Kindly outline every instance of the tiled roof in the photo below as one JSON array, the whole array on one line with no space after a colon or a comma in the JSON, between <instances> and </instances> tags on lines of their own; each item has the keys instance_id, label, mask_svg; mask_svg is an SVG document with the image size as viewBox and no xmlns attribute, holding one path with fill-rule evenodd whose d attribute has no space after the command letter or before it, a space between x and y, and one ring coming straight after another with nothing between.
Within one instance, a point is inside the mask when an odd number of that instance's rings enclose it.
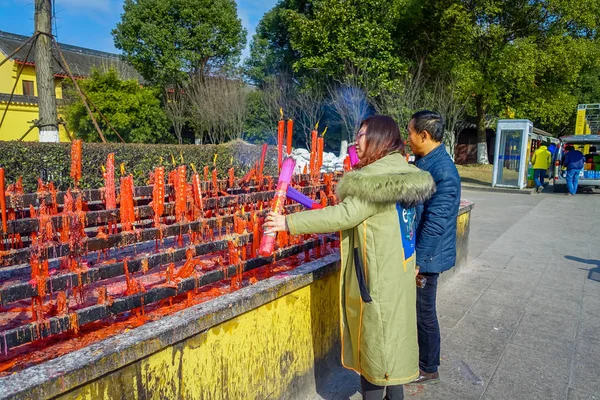
<instances>
[{"instance_id":1,"label":"tiled roof","mask_svg":"<svg viewBox=\"0 0 600 400\"><path fill-rule=\"evenodd\" d=\"M143 80L136 70L119 55L60 43L60 47L71 71L76 77L88 77L94 67L102 69L113 67L118 71L122 79L136 79L143 84ZM0 31L0 53L3 53L0 58L4 58L10 54L25 42L29 37ZM13 56L13 60L20 62L24 62L30 45L28 44ZM66 73L54 59L53 62L53 70L55 75L59 75L66 76ZM34 65L35 55L35 48L33 48L26 63ZM58 53L54 45L52 54L58 57Z\"/></svg>"},{"instance_id":2,"label":"tiled roof","mask_svg":"<svg viewBox=\"0 0 600 400\"><path fill-rule=\"evenodd\" d=\"M19 104L38 105L38 97L34 96L22 95L14 94L11 100L11 104ZM0 104L4 103L8 103L10 97L10 93L0 93ZM57 106L61 106L66 105L65 100L56 98L56 102Z\"/></svg>"},{"instance_id":3,"label":"tiled roof","mask_svg":"<svg viewBox=\"0 0 600 400\"><path fill-rule=\"evenodd\" d=\"M11 103L14 104L37 104L38 100L37 96L31 96L19 95L15 94L12 98ZM10 94L6 93L0 93L0 103L7 103L10 98Z\"/></svg>"}]
</instances>

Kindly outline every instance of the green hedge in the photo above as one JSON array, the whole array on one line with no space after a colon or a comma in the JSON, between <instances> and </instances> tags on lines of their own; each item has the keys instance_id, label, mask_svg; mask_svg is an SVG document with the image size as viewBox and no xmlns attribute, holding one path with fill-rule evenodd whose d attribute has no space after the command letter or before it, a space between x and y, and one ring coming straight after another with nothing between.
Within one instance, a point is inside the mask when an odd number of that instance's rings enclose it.
<instances>
[{"instance_id":1,"label":"green hedge","mask_svg":"<svg viewBox=\"0 0 600 400\"><path fill-rule=\"evenodd\" d=\"M108 153L115 153L115 173L119 175L119 164L125 163L126 172L133 174L136 185L147 185L149 172L160 165L160 158L167 172L173 170L172 155L180 165L182 155L191 177L189 165L193 162L201 176L204 165L212 166L214 154L218 154L217 163L220 178L226 178L232 156L237 177L243 176L260 158L261 146L248 144L242 141L235 141L224 144L216 145L163 145L82 143L82 178L79 185L82 189L103 187L101 165L105 165ZM71 151L71 143L12 142L0 142L0 167L5 168L6 184L14 183L19 176L23 176L23 182L26 192L34 192L37 187L37 182L40 177L47 181L53 181L58 189L65 190L74 184L70 177ZM265 162L265 174L275 175L276 167L276 148L270 145Z\"/></svg>"}]
</instances>

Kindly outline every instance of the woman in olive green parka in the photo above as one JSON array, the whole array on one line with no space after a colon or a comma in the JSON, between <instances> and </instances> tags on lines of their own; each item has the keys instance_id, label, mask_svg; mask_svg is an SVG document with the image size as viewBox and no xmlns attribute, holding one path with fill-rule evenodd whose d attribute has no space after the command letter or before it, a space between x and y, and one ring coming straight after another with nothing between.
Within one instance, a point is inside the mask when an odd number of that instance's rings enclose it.
<instances>
[{"instance_id":1,"label":"woman in olive green parka","mask_svg":"<svg viewBox=\"0 0 600 400\"><path fill-rule=\"evenodd\" d=\"M374 116L364 121L357 136L357 152L361 160L357 170L347 173L339 182L337 191L340 203L335 206L283 216L270 213L264 227L271 232L287 229L292 234L323 233L341 231L341 282L340 287L342 362L345 367L361 374L363 398L382 396L384 387L388 387L387 396L391 399L392 387L398 387L393 399L402 398L402 385L413 381L419 375L416 321L416 298L414 240L414 207L429 198L434 190L434 183L430 175L407 163L401 154L403 143L398 127L392 118L385 116ZM374 395L369 389L381 389Z\"/></svg>"}]
</instances>

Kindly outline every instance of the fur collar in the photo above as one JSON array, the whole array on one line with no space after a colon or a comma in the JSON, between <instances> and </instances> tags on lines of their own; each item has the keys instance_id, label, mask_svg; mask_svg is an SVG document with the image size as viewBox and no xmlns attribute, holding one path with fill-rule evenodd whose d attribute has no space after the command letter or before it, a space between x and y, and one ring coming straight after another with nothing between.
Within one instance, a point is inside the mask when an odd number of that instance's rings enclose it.
<instances>
[{"instance_id":1,"label":"fur collar","mask_svg":"<svg viewBox=\"0 0 600 400\"><path fill-rule=\"evenodd\" d=\"M401 203L404 208L411 208L428 200L435 191L435 182L430 174L406 163L402 164L387 162L383 162L388 156L360 170L347 172L338 184L337 189L338 196L341 200L349 196L354 196L370 202L379 203Z\"/></svg>"}]
</instances>

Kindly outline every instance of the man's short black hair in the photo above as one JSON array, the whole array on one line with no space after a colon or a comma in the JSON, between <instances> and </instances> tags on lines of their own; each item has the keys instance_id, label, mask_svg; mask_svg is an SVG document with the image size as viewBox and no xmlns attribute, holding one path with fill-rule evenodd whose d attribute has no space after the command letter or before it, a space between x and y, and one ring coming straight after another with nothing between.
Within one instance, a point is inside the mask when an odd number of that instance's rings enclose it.
<instances>
[{"instance_id":1,"label":"man's short black hair","mask_svg":"<svg viewBox=\"0 0 600 400\"><path fill-rule=\"evenodd\" d=\"M433 141L438 142L443 142L444 130L445 122L443 117L437 112L428 110L422 110L412 115L411 120L414 120L414 126L415 130L419 133L426 131L430 134Z\"/></svg>"}]
</instances>

